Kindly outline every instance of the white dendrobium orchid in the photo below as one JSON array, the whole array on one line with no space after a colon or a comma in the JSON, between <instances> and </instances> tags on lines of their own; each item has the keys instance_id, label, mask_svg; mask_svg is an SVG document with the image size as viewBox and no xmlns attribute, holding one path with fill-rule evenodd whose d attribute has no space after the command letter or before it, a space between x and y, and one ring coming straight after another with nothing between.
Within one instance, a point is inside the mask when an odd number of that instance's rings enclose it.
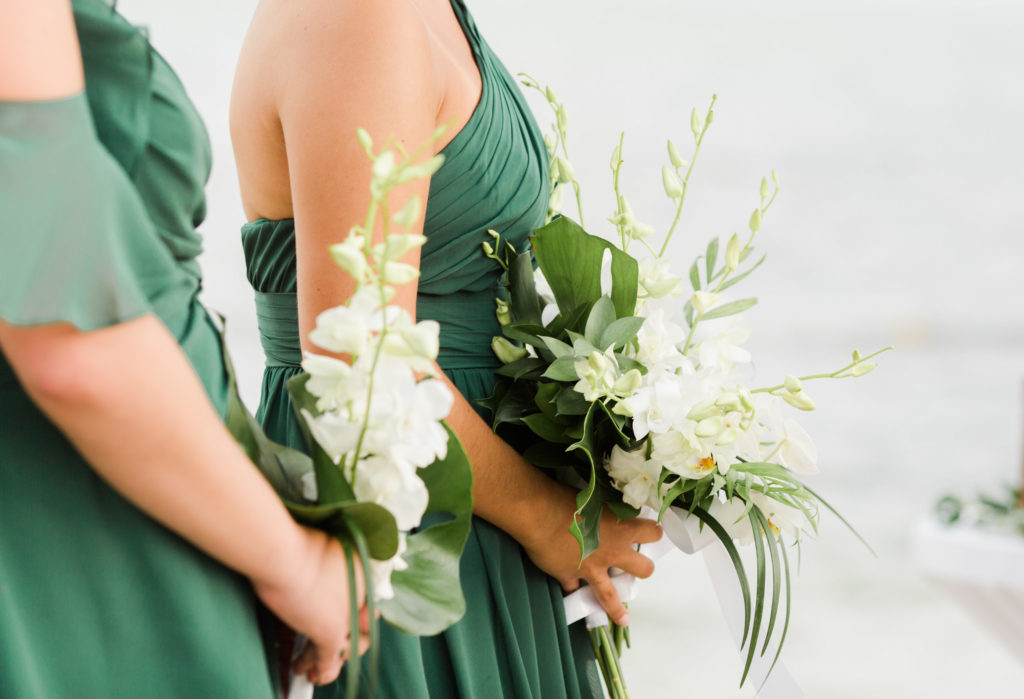
<instances>
[{"instance_id":1,"label":"white dendrobium orchid","mask_svg":"<svg viewBox=\"0 0 1024 699\"><path fill-rule=\"evenodd\" d=\"M614 355L614 348L610 347L603 353L594 349L586 359L577 360L573 365L579 380L574 387L590 403L608 398L621 399L636 390L642 381L642 376L638 370L632 369L624 374L620 374L617 360Z\"/></svg>"},{"instance_id":2,"label":"white dendrobium orchid","mask_svg":"<svg viewBox=\"0 0 1024 699\"><path fill-rule=\"evenodd\" d=\"M736 363L748 363L752 360L750 352L739 346L749 338L750 330L741 326L737 322L733 322L724 330L700 342L696 353L701 367L719 369L724 372L730 372Z\"/></svg>"},{"instance_id":3,"label":"white dendrobium orchid","mask_svg":"<svg viewBox=\"0 0 1024 699\"><path fill-rule=\"evenodd\" d=\"M666 260L651 257L639 260L639 285L643 292L641 298L659 298L679 296L684 292L681 286L682 279L670 272L669 265Z\"/></svg>"},{"instance_id":4,"label":"white dendrobium orchid","mask_svg":"<svg viewBox=\"0 0 1024 699\"><path fill-rule=\"evenodd\" d=\"M623 501L637 509L644 506L659 507L658 486L661 469L660 463L645 457L643 448L630 452L626 451L615 445L605 463L605 467L617 488L623 493Z\"/></svg>"},{"instance_id":5,"label":"white dendrobium orchid","mask_svg":"<svg viewBox=\"0 0 1024 699\"><path fill-rule=\"evenodd\" d=\"M668 470L684 478L691 479L702 479L715 470L716 465L710 450L696 434L696 423L689 421L688 425L678 425L664 434L650 434L652 448L651 459L660 463Z\"/></svg>"},{"instance_id":6,"label":"white dendrobium orchid","mask_svg":"<svg viewBox=\"0 0 1024 699\"><path fill-rule=\"evenodd\" d=\"M750 494L751 500L762 512L768 520L773 529L794 539L799 539L801 532L806 530L811 532L812 528L802 512L778 501L760 492L752 490Z\"/></svg>"},{"instance_id":7,"label":"white dendrobium orchid","mask_svg":"<svg viewBox=\"0 0 1024 699\"><path fill-rule=\"evenodd\" d=\"M671 371L681 369L690 374L693 370L692 362L678 349L687 336L682 327L668 320L663 309L656 309L647 316L637 335L638 348L636 352L635 359L648 368L648 374L662 369Z\"/></svg>"},{"instance_id":8,"label":"white dendrobium orchid","mask_svg":"<svg viewBox=\"0 0 1024 699\"><path fill-rule=\"evenodd\" d=\"M381 456L372 456L360 460L357 466L354 489L357 500L361 502L374 502L385 508L393 515L400 530L407 531L419 526L428 503L429 495L425 485L421 478L417 475L415 466L407 462Z\"/></svg>"}]
</instances>

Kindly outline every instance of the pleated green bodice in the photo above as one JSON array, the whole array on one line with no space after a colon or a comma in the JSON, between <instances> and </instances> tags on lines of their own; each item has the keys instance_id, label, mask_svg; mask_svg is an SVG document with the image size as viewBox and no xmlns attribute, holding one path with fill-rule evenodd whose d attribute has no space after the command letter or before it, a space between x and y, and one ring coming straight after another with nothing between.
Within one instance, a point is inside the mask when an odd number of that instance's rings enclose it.
<instances>
[{"instance_id":1,"label":"pleated green bodice","mask_svg":"<svg viewBox=\"0 0 1024 699\"><path fill-rule=\"evenodd\" d=\"M483 254L481 246L491 228L522 251L532 230L543 222L547 206L547 155L543 139L514 80L482 38L461 0L452 0L453 8L472 48L482 79L481 97L467 124L442 151L446 162L431 179L425 217L416 318L437 320L441 325L439 365L471 403L490 394L499 364L490 349L491 338L501 333L494 309L502 269ZM419 639L386 628L382 643L381 696L405 699L460 696L487 699L506 697L587 697L600 695L585 629L566 627L558 584L534 567L515 540L483 520L476 518L461 564L462 585L467 599L467 615L442 635ZM255 289L261 336L267 360L258 415L269 436L299 449L304 445L283 384L301 370L296 303L295 230L293 220L259 220L246 224L241 231L249 281ZM317 697L343 696L342 684L317 690Z\"/></svg>"},{"instance_id":2,"label":"pleated green bodice","mask_svg":"<svg viewBox=\"0 0 1024 699\"><path fill-rule=\"evenodd\" d=\"M65 322L89 331L152 313L164 323L188 357L217 409L224 413L227 394L219 331L197 299L200 283L196 257L201 247L195 228L205 215L204 187L210 168L210 148L203 124L175 74L139 32L102 0L74 0L73 6L86 76L86 92L66 99L33 103L0 103L0 303L0 319L20 326ZM124 500L101 479L31 401L0 354L0 696L6 699L64 697L273 697L273 691L250 585Z\"/></svg>"}]
</instances>

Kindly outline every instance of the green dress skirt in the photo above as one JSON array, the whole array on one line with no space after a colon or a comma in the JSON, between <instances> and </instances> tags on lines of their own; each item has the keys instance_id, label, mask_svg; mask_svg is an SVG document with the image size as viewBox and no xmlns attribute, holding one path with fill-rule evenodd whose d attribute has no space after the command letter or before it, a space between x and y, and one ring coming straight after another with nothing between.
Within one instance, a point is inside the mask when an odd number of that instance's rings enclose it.
<instances>
[{"instance_id":1,"label":"green dress skirt","mask_svg":"<svg viewBox=\"0 0 1024 699\"><path fill-rule=\"evenodd\" d=\"M547 156L543 139L516 84L479 34L461 0L453 0L453 8L474 53L483 83L481 99L466 125L442 151L447 160L431 181L423 231L428 238L422 252L416 317L441 323L439 364L470 403L489 396L498 364L489 347L492 337L501 333L494 311L501 269L481 252L491 228L522 250L533 228L541 224L547 209ZM534 697L547 699L601 696L601 692L585 628L565 625L561 590L555 581L535 567L512 537L476 517L461 563L461 579L468 606L465 617L440 636L422 638L410 637L385 626L381 649L381 696L397 699ZM299 372L301 358L297 325L294 221L257 220L242 228L248 278L255 290L260 329L267 361L258 416L270 437L299 449L304 445L284 386L287 379ZM344 695L342 683L317 690L318 698Z\"/></svg>"},{"instance_id":2,"label":"green dress skirt","mask_svg":"<svg viewBox=\"0 0 1024 699\"><path fill-rule=\"evenodd\" d=\"M203 219L203 189L211 162L206 132L176 76L136 30L101 0L75 0L74 8L86 73L87 92L67 99L33 103L0 103L0 313L2 321L26 326L66 321L83 330L97 329L150 313L160 318L181 345L219 411L226 408L226 384L218 330L196 298L199 288L197 224ZM0 697L34 699L77 697L249 697L270 699L274 694L250 585L127 502L98 477L60 432L33 404L0 353Z\"/></svg>"}]
</instances>

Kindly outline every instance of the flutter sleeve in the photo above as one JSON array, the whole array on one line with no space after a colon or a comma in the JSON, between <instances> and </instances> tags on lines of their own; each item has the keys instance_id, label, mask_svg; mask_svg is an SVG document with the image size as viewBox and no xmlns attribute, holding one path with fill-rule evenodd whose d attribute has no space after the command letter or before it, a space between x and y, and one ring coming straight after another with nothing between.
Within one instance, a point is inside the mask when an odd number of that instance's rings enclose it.
<instances>
[{"instance_id":1,"label":"flutter sleeve","mask_svg":"<svg viewBox=\"0 0 1024 699\"><path fill-rule=\"evenodd\" d=\"M82 94L54 101L22 103L0 102L0 319L13 324L32 325L68 321L83 331L107 326L148 313L157 289L177 272L172 257L161 243L137 193L126 174L97 139L86 97Z\"/></svg>"}]
</instances>

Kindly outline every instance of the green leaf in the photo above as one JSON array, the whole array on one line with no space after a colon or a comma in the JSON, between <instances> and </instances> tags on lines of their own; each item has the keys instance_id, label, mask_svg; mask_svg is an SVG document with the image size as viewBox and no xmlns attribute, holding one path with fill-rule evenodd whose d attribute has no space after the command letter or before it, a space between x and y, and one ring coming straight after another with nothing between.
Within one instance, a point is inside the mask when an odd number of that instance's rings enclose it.
<instances>
[{"instance_id":1,"label":"green leaf","mask_svg":"<svg viewBox=\"0 0 1024 699\"><path fill-rule=\"evenodd\" d=\"M495 370L496 374L517 380L526 376L532 372L536 372L536 376L531 378L537 378L541 376L542 370L548 366L544 360L532 357L523 357L499 368Z\"/></svg>"},{"instance_id":2,"label":"green leaf","mask_svg":"<svg viewBox=\"0 0 1024 699\"><path fill-rule=\"evenodd\" d=\"M573 349L576 356L587 357L598 349L584 336L570 330L566 333L572 341Z\"/></svg>"},{"instance_id":3,"label":"green leaf","mask_svg":"<svg viewBox=\"0 0 1024 699\"><path fill-rule=\"evenodd\" d=\"M620 371L624 373L636 368L641 374L646 375L647 371L647 367L636 360L621 353L615 353L615 355Z\"/></svg>"},{"instance_id":4,"label":"green leaf","mask_svg":"<svg viewBox=\"0 0 1024 699\"><path fill-rule=\"evenodd\" d=\"M507 386L501 387L499 394L497 390L490 403L492 406L492 429L497 430L502 423L521 424L521 416L525 413L532 411L533 401L533 395L529 387L520 383L513 383Z\"/></svg>"},{"instance_id":5,"label":"green leaf","mask_svg":"<svg viewBox=\"0 0 1024 699\"><path fill-rule=\"evenodd\" d=\"M719 248L719 241L717 237L714 237L709 243L707 247L705 256L706 270L706 277L709 281L712 278Z\"/></svg>"},{"instance_id":6,"label":"green leaf","mask_svg":"<svg viewBox=\"0 0 1024 699\"><path fill-rule=\"evenodd\" d=\"M594 420L597 408L592 404L583 422L583 433L580 439L568 447L567 451L582 450L589 467L589 476L586 487L577 494L577 509L568 529L579 545L581 554L580 562L599 547L599 527L603 504L600 494L596 487L599 454L594 432Z\"/></svg>"},{"instance_id":7,"label":"green leaf","mask_svg":"<svg viewBox=\"0 0 1024 699\"><path fill-rule=\"evenodd\" d=\"M435 635L462 618L465 611L465 603L459 578L460 558L471 528L472 512L472 472L468 456L451 428L446 423L445 428L450 435L447 456L418 471L429 491L429 500L424 521L424 527L409 535L404 559L409 568L391 574L396 597L379 603L383 617L396 628L414 635ZM443 519L447 521L431 524L429 519Z\"/></svg>"},{"instance_id":8,"label":"green leaf","mask_svg":"<svg viewBox=\"0 0 1024 699\"><path fill-rule=\"evenodd\" d=\"M755 264L740 274L725 281L722 285L720 290L724 291L725 290L741 281L749 275L763 263L767 255L763 255Z\"/></svg>"},{"instance_id":9,"label":"green leaf","mask_svg":"<svg viewBox=\"0 0 1024 699\"><path fill-rule=\"evenodd\" d=\"M511 323L502 327L502 333L508 338L514 340L539 348L545 348L546 346L540 336L546 333L546 329L539 325L524 323Z\"/></svg>"},{"instance_id":10,"label":"green leaf","mask_svg":"<svg viewBox=\"0 0 1024 699\"><path fill-rule=\"evenodd\" d=\"M549 469L562 469L570 466L571 458L566 454L564 446L544 441L537 441L525 449L522 455L525 460L538 467Z\"/></svg>"},{"instance_id":11,"label":"green leaf","mask_svg":"<svg viewBox=\"0 0 1024 699\"><path fill-rule=\"evenodd\" d=\"M760 511L755 508L755 512L761 520L762 529L765 533L765 540L770 557L772 568L772 599L771 603L769 621L765 634L764 642L760 655L763 656L767 649L775 626L780 601L781 583L781 569L778 548L780 544L773 531L768 520Z\"/></svg>"},{"instance_id":12,"label":"green leaf","mask_svg":"<svg viewBox=\"0 0 1024 699\"><path fill-rule=\"evenodd\" d=\"M753 542L755 551L756 567L756 582L753 618L746 661L740 684L742 686L749 672L756 650L764 609L764 600L766 577L764 544L762 537L761 520L763 516L755 506L748 515L753 529Z\"/></svg>"},{"instance_id":13,"label":"green leaf","mask_svg":"<svg viewBox=\"0 0 1024 699\"><path fill-rule=\"evenodd\" d=\"M712 530L724 547L732 562L740 585L744 604L744 634L740 644L741 649L746 643L749 634L752 611L749 584L744 566L734 543L729 535L719 522L706 511L701 508L696 508L692 514L697 517Z\"/></svg>"},{"instance_id":14,"label":"green leaf","mask_svg":"<svg viewBox=\"0 0 1024 699\"><path fill-rule=\"evenodd\" d=\"M745 298L725 304L721 306L714 308L704 313L702 320L710 320L740 313L754 306L757 302L757 298Z\"/></svg>"},{"instance_id":15,"label":"green leaf","mask_svg":"<svg viewBox=\"0 0 1024 699\"><path fill-rule=\"evenodd\" d=\"M563 388L556 398L556 411L558 415L565 416L584 415L588 412L590 405L583 396L571 386Z\"/></svg>"},{"instance_id":16,"label":"green leaf","mask_svg":"<svg viewBox=\"0 0 1024 699\"><path fill-rule=\"evenodd\" d=\"M638 332L646 319L640 317L632 316L614 320L602 333L597 343L597 348L603 351L609 347L620 349L637 337Z\"/></svg>"},{"instance_id":17,"label":"green leaf","mask_svg":"<svg viewBox=\"0 0 1024 699\"><path fill-rule=\"evenodd\" d=\"M581 305L594 303L601 295L601 270L606 250L611 254L612 298L617 317L631 316L635 312L638 283L638 266L636 260L607 241L589 234L575 222L563 216L536 230L533 239L535 259L554 292L556 303L562 313L569 313Z\"/></svg>"},{"instance_id":18,"label":"green leaf","mask_svg":"<svg viewBox=\"0 0 1024 699\"><path fill-rule=\"evenodd\" d=\"M689 276L692 288L695 292L701 290L701 286L699 270L699 258L696 258L692 264L689 271Z\"/></svg>"},{"instance_id":19,"label":"green leaf","mask_svg":"<svg viewBox=\"0 0 1024 699\"><path fill-rule=\"evenodd\" d=\"M545 336L541 336L540 338L556 358L569 355L574 355L573 347L553 337Z\"/></svg>"},{"instance_id":20,"label":"green leaf","mask_svg":"<svg viewBox=\"0 0 1024 699\"><path fill-rule=\"evenodd\" d=\"M509 303L513 316L517 322L540 325L543 305L542 301L537 291L535 282L532 256L527 252L515 255L510 262L508 271L509 291Z\"/></svg>"},{"instance_id":21,"label":"green leaf","mask_svg":"<svg viewBox=\"0 0 1024 699\"><path fill-rule=\"evenodd\" d=\"M636 518L639 514L640 510L631 506L626 503L607 499L605 504L616 516L619 521Z\"/></svg>"},{"instance_id":22,"label":"green leaf","mask_svg":"<svg viewBox=\"0 0 1024 699\"><path fill-rule=\"evenodd\" d=\"M592 307L585 328L584 336L593 346L598 347L600 338L605 330L616 320L615 310L610 298L602 295L597 300Z\"/></svg>"},{"instance_id":23,"label":"green leaf","mask_svg":"<svg viewBox=\"0 0 1024 699\"><path fill-rule=\"evenodd\" d=\"M582 331L588 314L590 309L590 304L583 304L568 313L558 313L546 327L547 333L552 336L559 336L564 332L568 330Z\"/></svg>"},{"instance_id":24,"label":"green leaf","mask_svg":"<svg viewBox=\"0 0 1024 699\"><path fill-rule=\"evenodd\" d=\"M316 406L316 398L306 390L306 384L311 377L306 372L292 377L286 381L286 388L291 400L291 404L313 462L316 478L318 502L326 503L355 500L355 496L345 477L341 467L335 464L313 437L302 411L305 410L315 416L320 414Z\"/></svg>"},{"instance_id":25,"label":"green leaf","mask_svg":"<svg viewBox=\"0 0 1024 699\"><path fill-rule=\"evenodd\" d=\"M574 367L575 363L575 356L567 355L558 358L543 372L542 377L551 379L557 381L570 381L574 382L578 380L578 376Z\"/></svg>"},{"instance_id":26,"label":"green leaf","mask_svg":"<svg viewBox=\"0 0 1024 699\"><path fill-rule=\"evenodd\" d=\"M563 387L557 383L539 383L536 387L536 392L534 398L534 403L543 415L555 422L563 422L558 419L556 404L556 400Z\"/></svg>"},{"instance_id":27,"label":"green leaf","mask_svg":"<svg viewBox=\"0 0 1024 699\"><path fill-rule=\"evenodd\" d=\"M295 519L303 524L331 533L344 541L352 541L351 534L347 522L352 521L364 532L371 555L375 558L383 560L390 558L398 551L398 530L393 515L382 506L371 502L358 502L352 499L347 501L327 502L315 505L308 505L283 501L286 507Z\"/></svg>"},{"instance_id":28,"label":"green leaf","mask_svg":"<svg viewBox=\"0 0 1024 699\"><path fill-rule=\"evenodd\" d=\"M780 544L779 549L783 559L785 579L784 586L786 596L785 605L785 613L783 625L778 646L772 664L767 672L766 677L770 675L781 656L781 652L787 635L790 621L791 603L791 579L788 558L784 545Z\"/></svg>"},{"instance_id":29,"label":"green leaf","mask_svg":"<svg viewBox=\"0 0 1024 699\"><path fill-rule=\"evenodd\" d=\"M533 413L522 418L522 422L532 431L547 442L571 444L574 440L566 435L565 426L556 422L547 416L540 413Z\"/></svg>"}]
</instances>

